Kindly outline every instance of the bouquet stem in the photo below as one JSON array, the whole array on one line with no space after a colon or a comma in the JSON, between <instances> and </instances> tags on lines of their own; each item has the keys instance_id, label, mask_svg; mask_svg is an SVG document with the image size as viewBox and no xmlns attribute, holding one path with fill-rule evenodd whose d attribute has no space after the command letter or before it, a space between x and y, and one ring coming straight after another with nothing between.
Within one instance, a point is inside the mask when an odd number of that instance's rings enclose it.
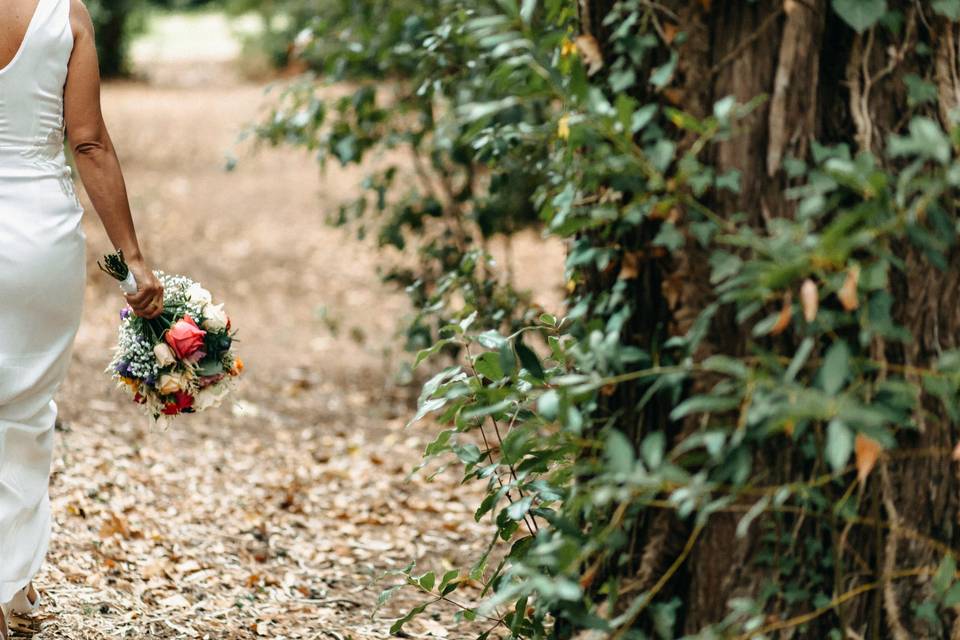
<instances>
[{"instance_id":1,"label":"bouquet stem","mask_svg":"<svg viewBox=\"0 0 960 640\"><path fill-rule=\"evenodd\" d=\"M124 259L122 250L118 249L116 253L104 256L103 265L99 260L97 263L99 268L104 272L119 281L121 290L126 294L131 295L137 293L138 289L138 285L133 273L130 270Z\"/></svg>"}]
</instances>

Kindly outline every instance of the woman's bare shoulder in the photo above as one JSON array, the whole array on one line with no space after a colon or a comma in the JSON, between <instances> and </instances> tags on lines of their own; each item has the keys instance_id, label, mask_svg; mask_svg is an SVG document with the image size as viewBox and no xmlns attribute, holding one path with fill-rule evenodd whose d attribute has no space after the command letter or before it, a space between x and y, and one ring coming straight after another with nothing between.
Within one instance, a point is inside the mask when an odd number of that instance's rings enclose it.
<instances>
[{"instance_id":1,"label":"woman's bare shoulder","mask_svg":"<svg viewBox=\"0 0 960 640\"><path fill-rule=\"evenodd\" d=\"M93 23L89 12L83 0L70 0L71 5L70 16L71 26L75 37L84 37L93 35Z\"/></svg>"}]
</instances>

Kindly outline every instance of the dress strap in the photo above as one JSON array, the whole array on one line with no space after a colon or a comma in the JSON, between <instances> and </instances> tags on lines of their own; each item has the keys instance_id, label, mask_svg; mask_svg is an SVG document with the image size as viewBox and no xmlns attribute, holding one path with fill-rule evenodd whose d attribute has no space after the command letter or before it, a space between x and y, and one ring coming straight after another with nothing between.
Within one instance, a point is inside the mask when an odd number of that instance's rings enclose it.
<instances>
[{"instance_id":1,"label":"dress strap","mask_svg":"<svg viewBox=\"0 0 960 640\"><path fill-rule=\"evenodd\" d=\"M73 47L73 35L70 20L71 0L39 0L33 34L23 54L31 56L42 56L49 60L52 54L56 60L66 64Z\"/></svg>"}]
</instances>

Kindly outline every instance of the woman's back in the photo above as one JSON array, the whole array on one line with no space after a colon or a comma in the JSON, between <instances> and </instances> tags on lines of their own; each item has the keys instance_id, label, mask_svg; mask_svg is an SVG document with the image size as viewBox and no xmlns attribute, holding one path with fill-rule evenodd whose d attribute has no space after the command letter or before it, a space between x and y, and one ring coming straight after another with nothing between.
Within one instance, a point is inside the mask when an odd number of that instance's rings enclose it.
<instances>
[{"instance_id":1,"label":"woman's back","mask_svg":"<svg viewBox=\"0 0 960 640\"><path fill-rule=\"evenodd\" d=\"M39 0L8 0L0 6L0 68L6 67L19 48L37 6Z\"/></svg>"},{"instance_id":2,"label":"woman's back","mask_svg":"<svg viewBox=\"0 0 960 640\"><path fill-rule=\"evenodd\" d=\"M0 65L0 191L5 178L8 182L20 178L50 178L61 182L68 176L63 158L64 128L63 95L69 61L73 45L73 36L70 24L70 0L14 0L0 8L0 22L7 25L0 35ZM66 193L72 200L72 189L65 188ZM10 20L4 20L6 13L11 13Z\"/></svg>"}]
</instances>

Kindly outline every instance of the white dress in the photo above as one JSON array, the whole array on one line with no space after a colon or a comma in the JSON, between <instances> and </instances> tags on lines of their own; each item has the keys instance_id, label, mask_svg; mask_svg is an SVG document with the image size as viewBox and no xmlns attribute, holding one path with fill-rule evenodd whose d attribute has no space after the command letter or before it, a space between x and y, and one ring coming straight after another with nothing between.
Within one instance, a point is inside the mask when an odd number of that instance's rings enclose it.
<instances>
[{"instance_id":1,"label":"white dress","mask_svg":"<svg viewBox=\"0 0 960 640\"><path fill-rule=\"evenodd\" d=\"M50 538L51 516L48 490L57 404L52 399L65 376L82 309L85 278L85 236L80 225L82 213L64 156L63 92L73 41L70 19L70 0L40 0L17 56L0 71L0 603L6 603L35 576L43 561Z\"/></svg>"}]
</instances>

